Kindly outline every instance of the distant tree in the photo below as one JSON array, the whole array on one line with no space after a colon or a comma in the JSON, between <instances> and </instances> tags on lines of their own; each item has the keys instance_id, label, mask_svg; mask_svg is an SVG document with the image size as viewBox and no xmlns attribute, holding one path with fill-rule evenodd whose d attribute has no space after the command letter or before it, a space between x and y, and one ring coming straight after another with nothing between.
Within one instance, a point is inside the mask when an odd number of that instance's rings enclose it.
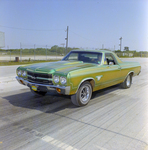
<instances>
[{"instance_id":1,"label":"distant tree","mask_svg":"<svg viewBox=\"0 0 148 150\"><path fill-rule=\"evenodd\" d=\"M115 52L122 52L119 50L115 50Z\"/></svg>"},{"instance_id":2,"label":"distant tree","mask_svg":"<svg viewBox=\"0 0 148 150\"><path fill-rule=\"evenodd\" d=\"M51 52L56 52L58 48L58 47L59 46L55 45L51 47Z\"/></svg>"},{"instance_id":3,"label":"distant tree","mask_svg":"<svg viewBox=\"0 0 148 150\"><path fill-rule=\"evenodd\" d=\"M124 47L124 51L129 51L129 47Z\"/></svg>"}]
</instances>

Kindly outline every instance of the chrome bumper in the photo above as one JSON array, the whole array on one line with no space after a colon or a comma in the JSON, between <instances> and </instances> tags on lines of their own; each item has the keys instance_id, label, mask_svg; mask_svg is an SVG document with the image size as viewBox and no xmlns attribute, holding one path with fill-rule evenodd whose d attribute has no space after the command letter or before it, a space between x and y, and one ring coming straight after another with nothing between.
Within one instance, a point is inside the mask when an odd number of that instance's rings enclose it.
<instances>
[{"instance_id":1,"label":"chrome bumper","mask_svg":"<svg viewBox=\"0 0 148 150\"><path fill-rule=\"evenodd\" d=\"M45 91L51 91L49 90L58 88L61 90L60 94L69 95L70 91L70 86L63 86L49 85L41 84L37 83L33 83L23 79L23 78L16 76L17 81L21 84L24 85L25 85L31 88L33 86L34 86L40 91L45 90L43 91L47 90Z\"/></svg>"}]
</instances>

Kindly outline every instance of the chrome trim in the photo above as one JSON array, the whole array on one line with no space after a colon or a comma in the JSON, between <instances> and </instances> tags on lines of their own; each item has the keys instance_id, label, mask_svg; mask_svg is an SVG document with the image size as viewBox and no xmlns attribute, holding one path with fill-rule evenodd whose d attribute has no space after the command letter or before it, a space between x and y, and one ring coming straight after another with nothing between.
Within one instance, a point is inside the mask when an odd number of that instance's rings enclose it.
<instances>
[{"instance_id":1,"label":"chrome trim","mask_svg":"<svg viewBox=\"0 0 148 150\"><path fill-rule=\"evenodd\" d=\"M38 87L38 86L42 86L47 87L48 90L50 90L50 88L59 88L65 91L64 92L64 93L61 94L69 95L70 91L70 86L66 86L52 85L46 85L48 84L44 85L46 84L33 83L26 80L20 77L16 76L17 81L21 84L22 84L20 81L21 80L22 80L24 84L23 85L29 86L28 85L29 83L30 86L34 85Z\"/></svg>"},{"instance_id":2,"label":"chrome trim","mask_svg":"<svg viewBox=\"0 0 148 150\"><path fill-rule=\"evenodd\" d=\"M81 84L86 81L91 79L92 80L94 81L95 84L95 82L94 78L86 78L82 80L79 85L76 92L76 94Z\"/></svg>"}]
</instances>

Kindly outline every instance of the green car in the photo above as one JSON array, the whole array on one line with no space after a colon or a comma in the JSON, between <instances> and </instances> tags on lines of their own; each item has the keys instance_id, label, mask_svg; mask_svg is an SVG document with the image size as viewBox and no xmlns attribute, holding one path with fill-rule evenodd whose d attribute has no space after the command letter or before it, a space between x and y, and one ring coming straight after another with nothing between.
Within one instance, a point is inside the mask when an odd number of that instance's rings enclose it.
<instances>
[{"instance_id":1,"label":"green car","mask_svg":"<svg viewBox=\"0 0 148 150\"><path fill-rule=\"evenodd\" d=\"M130 87L132 82L132 77L140 74L141 68L140 64L136 62L124 62L119 59L116 54L110 51L100 50L73 50L64 57L61 61L45 63L41 63L17 67L17 76L16 78L20 84L28 86L33 93L40 95L44 95L53 88L60 94L67 95L71 95L71 100L74 105L78 106L82 106L87 105L91 98L92 92L111 86L116 84L120 84L125 89Z\"/></svg>"}]
</instances>

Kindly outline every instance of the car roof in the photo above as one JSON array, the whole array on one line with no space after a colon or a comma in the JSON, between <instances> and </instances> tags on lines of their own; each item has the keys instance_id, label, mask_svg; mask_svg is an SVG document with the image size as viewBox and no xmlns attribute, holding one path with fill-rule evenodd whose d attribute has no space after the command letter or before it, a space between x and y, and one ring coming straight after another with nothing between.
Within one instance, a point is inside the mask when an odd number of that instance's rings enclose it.
<instances>
[{"instance_id":1,"label":"car roof","mask_svg":"<svg viewBox=\"0 0 148 150\"><path fill-rule=\"evenodd\" d=\"M79 49L81 50L72 50L74 53L74 51L77 52L85 52L83 51L88 52L94 52L107 53L114 53L112 51L106 50L87 50L83 49L85 50L81 49L83 50Z\"/></svg>"}]
</instances>

